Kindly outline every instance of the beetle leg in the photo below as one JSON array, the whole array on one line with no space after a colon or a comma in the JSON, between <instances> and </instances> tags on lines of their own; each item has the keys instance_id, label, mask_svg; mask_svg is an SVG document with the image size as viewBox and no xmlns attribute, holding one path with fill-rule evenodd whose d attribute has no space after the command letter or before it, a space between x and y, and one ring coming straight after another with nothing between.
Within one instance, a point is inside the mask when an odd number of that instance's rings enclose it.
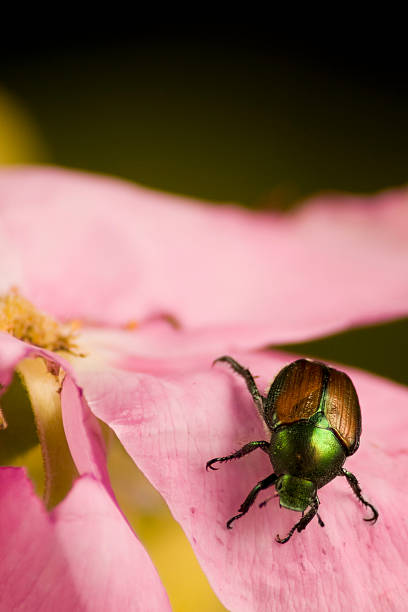
<instances>
[{"instance_id":1,"label":"beetle leg","mask_svg":"<svg viewBox=\"0 0 408 612\"><path fill-rule=\"evenodd\" d=\"M218 362L224 362L228 363L233 370L238 374L243 377L246 383L247 387L260 414L263 418L264 412L264 402L265 398L261 394L250 371L241 365L230 356L223 356L216 359L213 363L213 365Z\"/></svg>"},{"instance_id":2,"label":"beetle leg","mask_svg":"<svg viewBox=\"0 0 408 612\"><path fill-rule=\"evenodd\" d=\"M216 470L218 469L211 466L217 462L224 462L240 458L250 453L260 447L264 452L268 453L270 443L266 441L254 441L244 445L241 449L230 455L225 457L215 458L211 460L206 463L206 470L210 469Z\"/></svg>"},{"instance_id":3,"label":"beetle leg","mask_svg":"<svg viewBox=\"0 0 408 612\"><path fill-rule=\"evenodd\" d=\"M317 513L318 522L321 527L324 527L325 525L319 514Z\"/></svg>"},{"instance_id":4,"label":"beetle leg","mask_svg":"<svg viewBox=\"0 0 408 612\"><path fill-rule=\"evenodd\" d=\"M277 542L282 544L287 542L292 536L296 530L300 532L306 528L309 523L314 517L317 513L319 505L319 501L316 497L311 504L311 508L291 529L288 534L285 538L281 539L278 534L275 538Z\"/></svg>"},{"instance_id":5,"label":"beetle leg","mask_svg":"<svg viewBox=\"0 0 408 612\"><path fill-rule=\"evenodd\" d=\"M278 478L276 474L271 474L271 475L257 483L257 484L250 492L247 497L241 505L239 509L239 514L229 519L226 525L228 529L232 529L231 525L233 521L241 517L248 512L249 509L253 504L259 492L275 484L275 483Z\"/></svg>"},{"instance_id":6,"label":"beetle leg","mask_svg":"<svg viewBox=\"0 0 408 612\"><path fill-rule=\"evenodd\" d=\"M365 521L375 523L379 515L378 512L374 506L363 498L361 488L355 475L342 468L341 474L345 476L349 484L357 498L362 502L364 506L370 508L373 514L370 518L364 518Z\"/></svg>"}]
</instances>

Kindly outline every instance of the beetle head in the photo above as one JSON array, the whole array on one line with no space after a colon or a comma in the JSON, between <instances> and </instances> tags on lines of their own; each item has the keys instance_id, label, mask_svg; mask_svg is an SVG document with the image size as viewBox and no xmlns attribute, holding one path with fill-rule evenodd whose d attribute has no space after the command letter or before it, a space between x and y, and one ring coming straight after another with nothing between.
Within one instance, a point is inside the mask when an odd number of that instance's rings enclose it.
<instances>
[{"instance_id":1,"label":"beetle head","mask_svg":"<svg viewBox=\"0 0 408 612\"><path fill-rule=\"evenodd\" d=\"M312 481L289 475L281 475L277 481L275 487L280 499L280 505L283 507L291 510L303 512L311 503L316 496L316 486Z\"/></svg>"}]
</instances>

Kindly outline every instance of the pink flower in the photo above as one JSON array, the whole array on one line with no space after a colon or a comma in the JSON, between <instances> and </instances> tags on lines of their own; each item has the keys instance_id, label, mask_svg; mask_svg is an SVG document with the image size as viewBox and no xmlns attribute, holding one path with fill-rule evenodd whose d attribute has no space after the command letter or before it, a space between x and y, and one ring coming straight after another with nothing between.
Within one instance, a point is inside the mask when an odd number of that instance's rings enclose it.
<instances>
[{"instance_id":1,"label":"pink flower","mask_svg":"<svg viewBox=\"0 0 408 612\"><path fill-rule=\"evenodd\" d=\"M151 609L166 610L167 599L147 555L127 525L113 499L106 470L103 443L94 415L113 428L128 453L160 492L185 531L217 595L230 610L299 609L402 609L406 600L407 524L405 520L407 461L404 427L408 426L407 389L375 377L347 369L359 392L363 413L363 436L360 450L345 464L360 480L365 496L377 506L381 517L374 528L362 522L364 513L345 481L339 478L319 492L325 530L315 522L284 546L274 543L276 533L283 535L295 521L293 512L281 510L275 499L261 510L254 508L228 532L224 526L256 482L273 471L265 455L256 453L222 467L216 474L206 473L204 464L213 457L228 454L246 442L264 438L262 427L242 381L220 364L211 369L213 359L227 352L252 370L262 391L292 355L258 349L274 343L305 339L354 325L405 315L408 310L408 213L406 192L383 194L371 199L325 200L309 203L290 215L254 213L232 207L213 207L139 189L120 182L61 171L21 169L0 173L0 289L6 292L13 284L40 309L61 320L80 319L83 325L78 342L89 356L69 364L54 352L33 347L3 333L0 339L0 382L6 387L17 364L28 355L39 355L64 369L61 398L65 434L79 477L65 499L48 516L18 469L2 469L0 493L4 498L0 534L19 534L7 544L0 564L8 579L7 606L34 609L46 596L71 610L74 601L88 609ZM20 559L29 561L31 584Z\"/></svg>"}]
</instances>

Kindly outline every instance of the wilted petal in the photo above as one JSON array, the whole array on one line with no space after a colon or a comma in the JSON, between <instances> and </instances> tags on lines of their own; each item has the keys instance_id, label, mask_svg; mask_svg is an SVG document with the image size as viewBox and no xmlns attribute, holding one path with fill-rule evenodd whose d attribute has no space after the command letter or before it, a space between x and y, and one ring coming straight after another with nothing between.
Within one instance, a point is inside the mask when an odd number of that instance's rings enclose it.
<instances>
[{"instance_id":1,"label":"wilted petal","mask_svg":"<svg viewBox=\"0 0 408 612\"><path fill-rule=\"evenodd\" d=\"M287 215L258 213L231 206L212 206L139 188L121 181L53 169L13 169L0 172L0 237L1 287L7 289L13 283L38 306L61 319L74 318L120 326L132 320L140 321L159 315L169 315L188 328L213 328L213 332L228 333L238 346L257 346L272 342L297 341L354 325L406 315L408 311L408 285L405 278L408 265L408 207L406 190L367 198L335 197L321 199Z\"/></svg>"},{"instance_id":2,"label":"wilted petal","mask_svg":"<svg viewBox=\"0 0 408 612\"><path fill-rule=\"evenodd\" d=\"M70 452L79 474L91 474L105 485L106 489L111 492L111 487L106 463L105 448L99 425L94 416L89 410L81 390L76 383L74 370L69 363L58 354L24 343L6 333L0 332L0 381L1 389L9 384L19 362L28 357L41 357L49 363L61 368L66 372L61 391L61 405L64 428Z\"/></svg>"},{"instance_id":3,"label":"wilted petal","mask_svg":"<svg viewBox=\"0 0 408 612\"><path fill-rule=\"evenodd\" d=\"M68 496L49 516L20 468L0 468L0 538L1 542L0 569L2 580L0 599L2 610L30 611L35 610L70 612L94 610L110 612L116 610L166 610L170 608L167 597L156 572L146 552L101 484L90 477L83 477L77 481Z\"/></svg>"},{"instance_id":4,"label":"wilted petal","mask_svg":"<svg viewBox=\"0 0 408 612\"><path fill-rule=\"evenodd\" d=\"M281 545L274 541L276 533L284 536L300 515L280 508L276 499L262 509L255 507L229 531L225 527L226 520L233 516L252 487L272 471L268 458L260 450L238 461L224 465L215 473L205 472L205 464L209 459L232 452L247 442L267 437L243 382L223 364L204 369L201 357L195 371L192 358L184 374L175 359L160 372L160 362L152 376L106 368L100 372L81 372L79 376L92 411L113 428L129 453L166 500L175 517L182 525L214 589L229 610L347 610L403 610L407 600L408 546L408 529L404 511L408 503L408 494L405 484L408 471L406 445L408 389L361 372L348 370L359 393L363 414L363 432L360 450L346 462L346 467L358 477L365 497L377 506L381 517L373 527L362 520L366 513L343 478L337 478L319 492L325 529L320 528L316 520L301 534L295 534L289 543ZM262 391L282 366L293 358L282 353L235 354L237 359L261 377L257 381Z\"/></svg>"}]
</instances>

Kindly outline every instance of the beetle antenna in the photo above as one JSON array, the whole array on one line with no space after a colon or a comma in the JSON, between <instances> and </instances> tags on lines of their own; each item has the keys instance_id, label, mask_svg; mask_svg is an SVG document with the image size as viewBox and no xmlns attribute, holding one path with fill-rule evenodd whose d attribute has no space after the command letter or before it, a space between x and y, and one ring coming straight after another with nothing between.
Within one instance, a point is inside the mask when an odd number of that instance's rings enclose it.
<instances>
[{"instance_id":1,"label":"beetle antenna","mask_svg":"<svg viewBox=\"0 0 408 612\"><path fill-rule=\"evenodd\" d=\"M259 504L259 508L265 507L269 501L273 499L274 498L278 497L280 495L277 493L267 498Z\"/></svg>"}]
</instances>

